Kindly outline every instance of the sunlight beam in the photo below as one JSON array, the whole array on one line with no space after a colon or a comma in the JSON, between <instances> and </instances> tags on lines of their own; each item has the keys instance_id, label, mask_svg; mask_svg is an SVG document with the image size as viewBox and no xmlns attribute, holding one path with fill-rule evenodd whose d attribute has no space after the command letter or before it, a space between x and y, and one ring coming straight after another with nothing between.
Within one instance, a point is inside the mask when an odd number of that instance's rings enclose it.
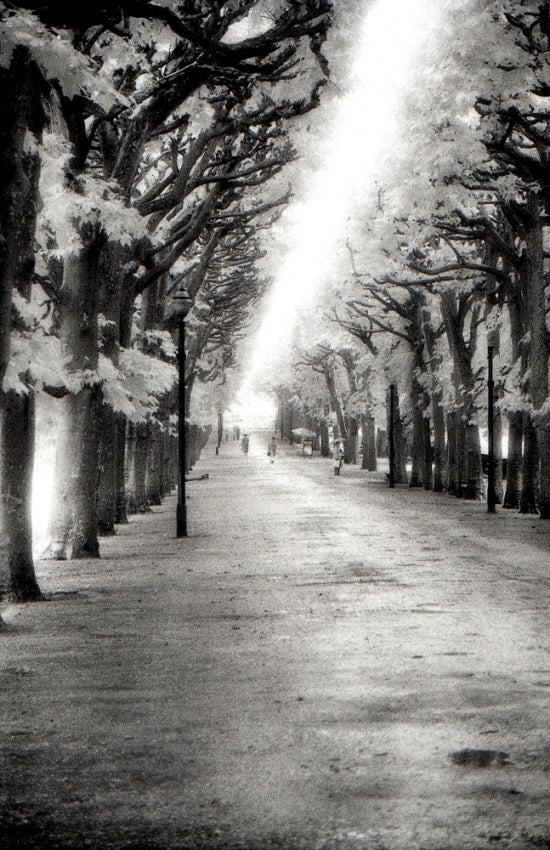
<instances>
[{"instance_id":1,"label":"sunlight beam","mask_svg":"<svg viewBox=\"0 0 550 850\"><path fill-rule=\"evenodd\" d=\"M353 64L352 87L325 122L326 132L314 141L325 149L324 166L310 177L311 190L303 201L291 205L282 218L285 241L292 244L281 263L267 300L266 313L257 336L246 383L247 392L265 372L277 349L288 347L298 311L311 303L321 284L337 273L334 261L335 247L345 234L347 221L353 213L354 205L376 191L376 181L379 176L380 158L396 140L397 113L410 68L432 28L436 14L437 0L378 0L367 10L355 54L351 60Z\"/></svg>"}]
</instances>

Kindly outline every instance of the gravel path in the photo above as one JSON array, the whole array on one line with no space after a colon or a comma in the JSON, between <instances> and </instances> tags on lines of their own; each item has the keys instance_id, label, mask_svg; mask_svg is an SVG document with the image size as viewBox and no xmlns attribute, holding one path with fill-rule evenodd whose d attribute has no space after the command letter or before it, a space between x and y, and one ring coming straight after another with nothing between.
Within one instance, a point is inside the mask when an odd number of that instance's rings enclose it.
<instances>
[{"instance_id":1,"label":"gravel path","mask_svg":"<svg viewBox=\"0 0 550 850\"><path fill-rule=\"evenodd\" d=\"M235 442L223 443L219 457L208 447L195 473L209 472L210 479L189 483L189 539L175 540L175 499L121 528L117 537L103 541L101 561L39 563L39 579L51 602L6 608L2 613L11 628L0 635L1 683L0 847L7 848L283 848L388 850L550 847L550 645L548 623L550 587L550 528L546 522L503 512L487 517L484 505L406 488L388 489L383 475L347 468L336 478L329 460L302 458L288 448L271 464L262 438L252 437L250 455L241 455Z\"/></svg>"}]
</instances>

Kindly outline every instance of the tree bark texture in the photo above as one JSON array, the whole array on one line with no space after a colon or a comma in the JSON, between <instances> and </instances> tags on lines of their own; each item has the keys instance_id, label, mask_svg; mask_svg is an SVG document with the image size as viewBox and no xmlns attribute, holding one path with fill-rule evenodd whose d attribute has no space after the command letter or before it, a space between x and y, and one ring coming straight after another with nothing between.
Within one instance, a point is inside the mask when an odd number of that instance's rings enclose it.
<instances>
[{"instance_id":1,"label":"tree bark texture","mask_svg":"<svg viewBox=\"0 0 550 850\"><path fill-rule=\"evenodd\" d=\"M78 394L71 394L60 401L60 425L55 473L53 515L50 527L50 557L59 560L93 557L99 557L97 506L97 490L99 482L99 443L101 392L99 385L84 387Z\"/></svg>"},{"instance_id":2,"label":"tree bark texture","mask_svg":"<svg viewBox=\"0 0 550 850\"><path fill-rule=\"evenodd\" d=\"M428 490L433 490L433 462L432 453L431 430L431 425L429 417L425 415L423 417L423 433L424 439L423 443L424 453L424 488ZM430 399L425 397L425 409L429 409Z\"/></svg>"},{"instance_id":3,"label":"tree bark texture","mask_svg":"<svg viewBox=\"0 0 550 850\"><path fill-rule=\"evenodd\" d=\"M135 466L134 461L136 449L137 437L137 430L135 422L129 421L127 425L125 468L125 493L126 511L128 515L136 512L135 507Z\"/></svg>"},{"instance_id":4,"label":"tree bark texture","mask_svg":"<svg viewBox=\"0 0 550 850\"><path fill-rule=\"evenodd\" d=\"M422 309L422 325L428 356L429 369L431 378L430 396L431 402L431 417L433 425L433 491L442 492L447 484L446 456L445 447L445 416L442 403L443 399L442 392L437 373L438 369L441 364L441 357L437 354L436 341L436 336L433 328L431 312L427 309Z\"/></svg>"},{"instance_id":5,"label":"tree bark texture","mask_svg":"<svg viewBox=\"0 0 550 850\"><path fill-rule=\"evenodd\" d=\"M342 407L336 389L334 372L330 365L326 364L323 369L323 372L331 402L332 408L336 416L339 434L339 436L343 438L345 445L348 437Z\"/></svg>"},{"instance_id":6,"label":"tree bark texture","mask_svg":"<svg viewBox=\"0 0 550 850\"><path fill-rule=\"evenodd\" d=\"M54 487L54 499L50 533L51 539L50 556L57 559L99 557L97 502L97 491L99 480L99 449L101 388L97 380L98 350L97 301L98 282L97 277L99 254L102 245L102 238L95 225L86 223L80 227L81 247L65 258L63 278L59 307L59 331L62 351L67 371L83 387L60 401L60 422L57 447Z\"/></svg>"},{"instance_id":7,"label":"tree bark texture","mask_svg":"<svg viewBox=\"0 0 550 850\"><path fill-rule=\"evenodd\" d=\"M321 434L321 456L327 458L330 456L329 435L329 429L327 421L323 420L320 424Z\"/></svg>"},{"instance_id":8,"label":"tree bark texture","mask_svg":"<svg viewBox=\"0 0 550 850\"><path fill-rule=\"evenodd\" d=\"M527 197L527 210L529 221L526 231L526 247L525 256L527 291L527 311L530 335L530 394L534 409L534 424L537 436L540 468L539 493L539 509L541 518L550 519L550 414L541 412L548 398L549 333L546 322L547 310L544 268L543 230L541 222L539 196L531 190Z\"/></svg>"},{"instance_id":9,"label":"tree bark texture","mask_svg":"<svg viewBox=\"0 0 550 850\"><path fill-rule=\"evenodd\" d=\"M42 78L26 47L18 46L14 51L9 69L0 69L0 85L2 89L2 119L0 123L0 388L3 383L10 356L10 340L12 329L12 295L15 288L23 298L29 299L34 269L34 257L40 171L39 145L46 120L41 100ZM27 392L21 395L5 388L0 393L0 404L2 420L0 453L1 461L1 493L0 520L3 542L0 546L0 589L19 602L41 597L33 565L31 508L35 418L34 388L28 384ZM19 376L26 382L28 376Z\"/></svg>"},{"instance_id":10,"label":"tree bark texture","mask_svg":"<svg viewBox=\"0 0 550 850\"><path fill-rule=\"evenodd\" d=\"M130 429L133 448L131 455L128 459L131 464L129 468L128 501L128 514L144 513L150 510L146 489L146 482L148 451L147 426L146 421L132 424Z\"/></svg>"},{"instance_id":11,"label":"tree bark texture","mask_svg":"<svg viewBox=\"0 0 550 850\"><path fill-rule=\"evenodd\" d=\"M126 463L127 419L124 414L118 413L116 416L117 423L116 428L117 450L116 473L115 512L115 524L125 524L128 522L127 509L126 486Z\"/></svg>"},{"instance_id":12,"label":"tree bark texture","mask_svg":"<svg viewBox=\"0 0 550 850\"><path fill-rule=\"evenodd\" d=\"M391 421L390 417L393 418L394 450L395 452L395 483L407 483L406 456L406 443L404 438L402 418L400 412L399 393L396 385L395 390L393 411L390 400L391 394L389 388L386 395L387 425L387 432L390 433Z\"/></svg>"},{"instance_id":13,"label":"tree bark texture","mask_svg":"<svg viewBox=\"0 0 550 850\"><path fill-rule=\"evenodd\" d=\"M98 529L100 535L106 536L115 535L117 484L118 450L118 424L116 415L109 405L101 404L99 420L100 433L99 464L98 514Z\"/></svg>"},{"instance_id":14,"label":"tree bark texture","mask_svg":"<svg viewBox=\"0 0 550 850\"><path fill-rule=\"evenodd\" d=\"M537 497L539 464L538 447L536 430L529 413L525 413L523 429L524 440L521 477L521 488L519 510L521 514L533 514L537 513Z\"/></svg>"},{"instance_id":15,"label":"tree bark texture","mask_svg":"<svg viewBox=\"0 0 550 850\"><path fill-rule=\"evenodd\" d=\"M0 396L1 429L2 437L0 453L0 480L2 484L2 499L0 561L0 595L19 602L41 599L41 594L35 574L32 550L32 521L31 514L35 424L34 396L32 392L20 394L12 390Z\"/></svg>"},{"instance_id":16,"label":"tree bark texture","mask_svg":"<svg viewBox=\"0 0 550 850\"><path fill-rule=\"evenodd\" d=\"M508 415L508 441L507 464L506 489L503 502L503 508L519 508L521 486L520 488L523 445L523 422L524 414L521 412L513 412Z\"/></svg>"},{"instance_id":17,"label":"tree bark texture","mask_svg":"<svg viewBox=\"0 0 550 850\"><path fill-rule=\"evenodd\" d=\"M424 452L423 393L420 384L413 374L411 385L411 393L410 397L412 414L412 465L409 483L409 487L421 487L425 485Z\"/></svg>"},{"instance_id":18,"label":"tree bark texture","mask_svg":"<svg viewBox=\"0 0 550 850\"><path fill-rule=\"evenodd\" d=\"M355 464L357 463L358 423L356 417L348 416L346 422L346 430L348 437L345 446L345 457L344 459L346 463Z\"/></svg>"},{"instance_id":19,"label":"tree bark texture","mask_svg":"<svg viewBox=\"0 0 550 850\"><path fill-rule=\"evenodd\" d=\"M122 311L126 300L133 305L133 280L129 271L125 271L133 259L130 247L111 241L104 248L100 256L98 272L101 282L98 294L98 311L105 318L101 328L100 348L102 354L118 368L120 360L121 336L128 331L122 319ZM115 533L115 523L127 522L124 479L126 418L104 403L101 412L100 477L98 500L98 524L100 535L111 535ZM130 318L133 310L128 309ZM130 340L126 337L125 341L127 345Z\"/></svg>"},{"instance_id":20,"label":"tree bark texture","mask_svg":"<svg viewBox=\"0 0 550 850\"><path fill-rule=\"evenodd\" d=\"M495 489L495 500L497 504L502 504L504 491L503 478L503 462L502 449L503 429L502 414L498 407L494 412L494 473L495 479L494 483ZM498 398L498 388L495 394Z\"/></svg>"},{"instance_id":21,"label":"tree bark texture","mask_svg":"<svg viewBox=\"0 0 550 850\"><path fill-rule=\"evenodd\" d=\"M187 473L191 471L198 459L200 454L200 433L197 425L187 423L185 431L186 449L186 471Z\"/></svg>"},{"instance_id":22,"label":"tree bark texture","mask_svg":"<svg viewBox=\"0 0 550 850\"><path fill-rule=\"evenodd\" d=\"M357 463L357 443L359 424L355 416L348 414L346 417L346 431L347 437L344 448L344 462L353 464ZM349 396L352 397L357 393L357 384L355 372L356 364L356 360L350 350L345 349L340 352L340 356L343 362L346 374L348 385Z\"/></svg>"},{"instance_id":23,"label":"tree bark texture","mask_svg":"<svg viewBox=\"0 0 550 850\"><path fill-rule=\"evenodd\" d=\"M163 453L162 433L159 423L155 420L148 421L148 445L146 479L146 490L148 503L151 505L161 505L163 496L162 487Z\"/></svg>"},{"instance_id":24,"label":"tree bark texture","mask_svg":"<svg viewBox=\"0 0 550 850\"><path fill-rule=\"evenodd\" d=\"M383 458L387 457L388 451L388 435L386 429L380 427L376 432L376 453L377 457Z\"/></svg>"},{"instance_id":25,"label":"tree bark texture","mask_svg":"<svg viewBox=\"0 0 550 850\"><path fill-rule=\"evenodd\" d=\"M371 415L367 414L362 417L362 469L369 471L376 471L377 467L376 438L375 418Z\"/></svg>"},{"instance_id":26,"label":"tree bark texture","mask_svg":"<svg viewBox=\"0 0 550 850\"><path fill-rule=\"evenodd\" d=\"M36 65L31 61L28 48L19 45L14 51L9 69L0 69L0 83L2 90L2 120L0 124L0 387L4 378L10 355L11 314L12 292L18 285L22 267L34 268L34 250L40 165L38 149L33 150L29 142L32 134L36 143L40 142L45 120L45 116L40 97L41 76Z\"/></svg>"},{"instance_id":27,"label":"tree bark texture","mask_svg":"<svg viewBox=\"0 0 550 850\"><path fill-rule=\"evenodd\" d=\"M431 396L432 408L433 436L433 459L434 463L433 472L433 488L434 492L442 492L448 484L447 475L445 445L445 418L442 403L441 391Z\"/></svg>"},{"instance_id":28,"label":"tree bark texture","mask_svg":"<svg viewBox=\"0 0 550 850\"><path fill-rule=\"evenodd\" d=\"M479 499L482 494L482 469L480 437L474 407L475 379L472 366L472 358L475 352L474 340L477 310L471 309L471 317L470 340L468 345L464 337L464 326L466 311L469 305L466 296L461 295L457 297L453 292L440 294L440 298L446 333L453 362L453 373L456 404L462 421L456 424L457 432L457 444L459 479L459 495L469 499Z\"/></svg>"},{"instance_id":29,"label":"tree bark texture","mask_svg":"<svg viewBox=\"0 0 550 850\"><path fill-rule=\"evenodd\" d=\"M452 495L458 496L460 491L459 484L458 452L457 449L457 429L456 425L457 419L457 414L455 410L447 414L447 471L448 475L447 486L448 493Z\"/></svg>"}]
</instances>

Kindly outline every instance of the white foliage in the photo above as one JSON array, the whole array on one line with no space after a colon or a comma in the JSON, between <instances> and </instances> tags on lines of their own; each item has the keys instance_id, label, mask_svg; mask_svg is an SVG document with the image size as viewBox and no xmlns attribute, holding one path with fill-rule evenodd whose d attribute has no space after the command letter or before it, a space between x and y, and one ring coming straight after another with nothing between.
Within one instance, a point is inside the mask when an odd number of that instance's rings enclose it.
<instances>
[{"instance_id":1,"label":"white foliage","mask_svg":"<svg viewBox=\"0 0 550 850\"><path fill-rule=\"evenodd\" d=\"M38 327L42 322L44 314L44 307L34 301L30 301L20 295L17 290L12 290L12 306L16 311L18 315L26 327L30 329Z\"/></svg>"},{"instance_id":2,"label":"white foliage","mask_svg":"<svg viewBox=\"0 0 550 850\"><path fill-rule=\"evenodd\" d=\"M30 12L21 10L16 12L6 12L0 22L0 66L9 67L15 46L20 45L26 47L42 71L46 79L58 81L65 95L70 98L80 94L87 95L107 112L114 104L128 102L114 90L106 74L95 66L88 57L77 51L71 44L69 31L57 30L44 26L36 16Z\"/></svg>"},{"instance_id":3,"label":"white foliage","mask_svg":"<svg viewBox=\"0 0 550 850\"><path fill-rule=\"evenodd\" d=\"M145 220L132 208L127 207L118 196L116 186L92 176L79 177L81 192L67 185L66 172L72 152L67 140L57 133L46 133L41 154L41 193L42 201L41 218L42 226L55 235L58 253L62 254L81 249L81 240L75 228L86 222L101 225L109 240L124 245L130 245L133 241L141 238L146 234Z\"/></svg>"},{"instance_id":4,"label":"white foliage","mask_svg":"<svg viewBox=\"0 0 550 850\"><path fill-rule=\"evenodd\" d=\"M104 400L111 405L114 410L122 412L134 421L144 421L158 406L158 398L173 388L177 380L177 371L174 365L169 364L132 348L121 350L118 371L108 358L100 354L99 373L103 381Z\"/></svg>"},{"instance_id":5,"label":"white foliage","mask_svg":"<svg viewBox=\"0 0 550 850\"><path fill-rule=\"evenodd\" d=\"M11 333L11 350L10 359L4 380L3 389L12 389L20 393L27 392L30 385L40 389L43 384L62 387L65 383L65 376L62 368L59 341L56 337L46 334L41 330Z\"/></svg>"},{"instance_id":6,"label":"white foliage","mask_svg":"<svg viewBox=\"0 0 550 850\"><path fill-rule=\"evenodd\" d=\"M148 345L153 347L158 350L163 357L169 360L175 360L177 353L177 348L169 331L155 330L149 330L145 332L144 336L147 341Z\"/></svg>"}]
</instances>

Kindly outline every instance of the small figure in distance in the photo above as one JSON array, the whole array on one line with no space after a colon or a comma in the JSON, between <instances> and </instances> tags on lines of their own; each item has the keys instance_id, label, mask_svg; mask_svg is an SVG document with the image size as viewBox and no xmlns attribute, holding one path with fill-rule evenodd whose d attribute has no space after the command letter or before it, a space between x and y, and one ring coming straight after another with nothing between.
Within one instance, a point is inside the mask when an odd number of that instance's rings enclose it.
<instances>
[{"instance_id":1,"label":"small figure in distance","mask_svg":"<svg viewBox=\"0 0 550 850\"><path fill-rule=\"evenodd\" d=\"M276 437L277 436L273 435L269 444L267 452L268 456L270 456L271 460L270 462L273 463L277 452L277 444Z\"/></svg>"},{"instance_id":2,"label":"small figure in distance","mask_svg":"<svg viewBox=\"0 0 550 850\"><path fill-rule=\"evenodd\" d=\"M340 475L340 470L342 466L344 457L344 450L343 441L340 437L334 441L333 449L334 475Z\"/></svg>"},{"instance_id":3,"label":"small figure in distance","mask_svg":"<svg viewBox=\"0 0 550 850\"><path fill-rule=\"evenodd\" d=\"M247 433L244 433L241 443L241 448L244 454L248 454L249 446L249 437Z\"/></svg>"}]
</instances>

